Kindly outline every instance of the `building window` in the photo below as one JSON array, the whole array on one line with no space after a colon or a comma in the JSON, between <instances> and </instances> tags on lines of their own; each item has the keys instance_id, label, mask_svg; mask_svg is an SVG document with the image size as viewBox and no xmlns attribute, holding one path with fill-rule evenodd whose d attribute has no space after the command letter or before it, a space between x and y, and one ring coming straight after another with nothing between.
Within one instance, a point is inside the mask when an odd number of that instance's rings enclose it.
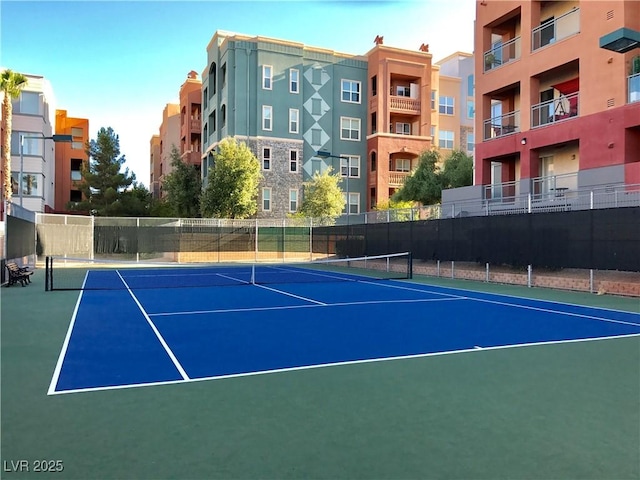
<instances>
[{"instance_id":1,"label":"building window","mask_svg":"<svg viewBox=\"0 0 640 480\"><path fill-rule=\"evenodd\" d=\"M343 192L343 197L346 203L344 212L350 214L359 214L359 206L360 194L356 192L350 192L348 194Z\"/></svg>"},{"instance_id":2,"label":"building window","mask_svg":"<svg viewBox=\"0 0 640 480\"><path fill-rule=\"evenodd\" d=\"M468 133L467 136L467 152L473 152L475 145L475 141L474 134L472 133Z\"/></svg>"},{"instance_id":3,"label":"building window","mask_svg":"<svg viewBox=\"0 0 640 480\"><path fill-rule=\"evenodd\" d=\"M19 114L36 115L40 114L40 94L37 92L21 91L18 98L12 101L13 114Z\"/></svg>"},{"instance_id":4,"label":"building window","mask_svg":"<svg viewBox=\"0 0 640 480\"><path fill-rule=\"evenodd\" d=\"M444 96L439 96L439 113L441 114L454 115L454 97Z\"/></svg>"},{"instance_id":5,"label":"building window","mask_svg":"<svg viewBox=\"0 0 640 480\"><path fill-rule=\"evenodd\" d=\"M432 137L432 141L434 141L436 137L436 126L432 125L430 128L430 136Z\"/></svg>"},{"instance_id":6,"label":"building window","mask_svg":"<svg viewBox=\"0 0 640 480\"><path fill-rule=\"evenodd\" d=\"M224 128L226 125L226 105L222 105L221 108L221 128Z\"/></svg>"},{"instance_id":7,"label":"building window","mask_svg":"<svg viewBox=\"0 0 640 480\"><path fill-rule=\"evenodd\" d=\"M299 70L295 69L291 69L289 70L290 76L290 93L299 93Z\"/></svg>"},{"instance_id":8,"label":"building window","mask_svg":"<svg viewBox=\"0 0 640 480\"><path fill-rule=\"evenodd\" d=\"M82 137L83 135L83 130L82 128L74 127L72 128L71 129L71 135L74 137Z\"/></svg>"},{"instance_id":9,"label":"building window","mask_svg":"<svg viewBox=\"0 0 640 480\"><path fill-rule=\"evenodd\" d=\"M440 130L439 133L439 147L446 149L454 149L454 132L450 131Z\"/></svg>"},{"instance_id":10,"label":"building window","mask_svg":"<svg viewBox=\"0 0 640 480\"><path fill-rule=\"evenodd\" d=\"M473 100L468 100L467 103L467 118L472 119L475 117L475 104Z\"/></svg>"},{"instance_id":11,"label":"building window","mask_svg":"<svg viewBox=\"0 0 640 480\"><path fill-rule=\"evenodd\" d=\"M347 80L341 80L341 91L342 93L341 98L343 102L352 103L360 103L360 88L361 84L357 81Z\"/></svg>"},{"instance_id":12,"label":"building window","mask_svg":"<svg viewBox=\"0 0 640 480\"><path fill-rule=\"evenodd\" d=\"M35 197L43 197L42 187L43 183L42 181L43 177L42 174L35 174L23 173L21 185L22 191L22 196ZM19 197L18 180L20 176L19 172L12 172L12 187L13 193Z\"/></svg>"},{"instance_id":13,"label":"building window","mask_svg":"<svg viewBox=\"0 0 640 480\"><path fill-rule=\"evenodd\" d=\"M74 181L79 181L82 179L81 172L82 164L82 160L80 159L71 159L71 180Z\"/></svg>"},{"instance_id":14,"label":"building window","mask_svg":"<svg viewBox=\"0 0 640 480\"><path fill-rule=\"evenodd\" d=\"M372 172L376 171L377 167L377 156L376 152L371 152L370 158L371 170Z\"/></svg>"},{"instance_id":15,"label":"building window","mask_svg":"<svg viewBox=\"0 0 640 480\"><path fill-rule=\"evenodd\" d=\"M224 63L221 68L220 84L220 88L223 89L226 85L226 72L227 68L226 63Z\"/></svg>"},{"instance_id":16,"label":"building window","mask_svg":"<svg viewBox=\"0 0 640 480\"><path fill-rule=\"evenodd\" d=\"M296 212L298 208L298 190L296 189L290 189L289 192L289 211L292 212Z\"/></svg>"},{"instance_id":17,"label":"building window","mask_svg":"<svg viewBox=\"0 0 640 480\"><path fill-rule=\"evenodd\" d=\"M436 109L436 103L437 91L435 90L431 90L431 109L434 110Z\"/></svg>"},{"instance_id":18,"label":"building window","mask_svg":"<svg viewBox=\"0 0 640 480\"><path fill-rule=\"evenodd\" d=\"M271 189L272 188L266 187L262 189L262 207L263 211L270 211L271 209Z\"/></svg>"},{"instance_id":19,"label":"building window","mask_svg":"<svg viewBox=\"0 0 640 480\"><path fill-rule=\"evenodd\" d=\"M360 166L360 156L342 156L340 159L340 176L344 177L348 176L352 178L359 178Z\"/></svg>"},{"instance_id":20,"label":"building window","mask_svg":"<svg viewBox=\"0 0 640 480\"><path fill-rule=\"evenodd\" d=\"M84 146L82 142L80 141L72 141L71 144L71 148L77 150L82 150Z\"/></svg>"},{"instance_id":21,"label":"building window","mask_svg":"<svg viewBox=\"0 0 640 480\"><path fill-rule=\"evenodd\" d=\"M372 96L376 96L377 94L377 76L374 75L371 79L371 92Z\"/></svg>"},{"instance_id":22,"label":"building window","mask_svg":"<svg viewBox=\"0 0 640 480\"><path fill-rule=\"evenodd\" d=\"M70 202L81 202L82 200L82 194L80 190L70 190L70 194L69 199Z\"/></svg>"},{"instance_id":23,"label":"building window","mask_svg":"<svg viewBox=\"0 0 640 480\"><path fill-rule=\"evenodd\" d=\"M352 140L356 141L360 140L360 129L361 123L360 119L356 118L345 117L341 117L341 139L346 140Z\"/></svg>"},{"instance_id":24,"label":"building window","mask_svg":"<svg viewBox=\"0 0 640 480\"><path fill-rule=\"evenodd\" d=\"M298 133L299 117L299 110L297 109L289 109L289 132L292 133Z\"/></svg>"},{"instance_id":25,"label":"building window","mask_svg":"<svg viewBox=\"0 0 640 480\"><path fill-rule=\"evenodd\" d=\"M397 96L410 97L410 88L407 86L397 86L396 89L396 94Z\"/></svg>"},{"instance_id":26,"label":"building window","mask_svg":"<svg viewBox=\"0 0 640 480\"><path fill-rule=\"evenodd\" d=\"M297 172L298 170L298 151L296 150L290 150L289 155L289 171L292 172Z\"/></svg>"},{"instance_id":27,"label":"building window","mask_svg":"<svg viewBox=\"0 0 640 480\"><path fill-rule=\"evenodd\" d=\"M263 89L271 90L272 88L272 80L273 70L272 66L268 65L263 65L262 72L262 85Z\"/></svg>"},{"instance_id":28,"label":"building window","mask_svg":"<svg viewBox=\"0 0 640 480\"><path fill-rule=\"evenodd\" d=\"M474 74L469 74L467 80L467 96L473 97L474 95Z\"/></svg>"},{"instance_id":29,"label":"building window","mask_svg":"<svg viewBox=\"0 0 640 480\"><path fill-rule=\"evenodd\" d=\"M395 170L398 172L409 172L411 169L411 160L409 159L396 159L395 164Z\"/></svg>"},{"instance_id":30,"label":"building window","mask_svg":"<svg viewBox=\"0 0 640 480\"><path fill-rule=\"evenodd\" d=\"M411 124L407 123L396 122L396 134L411 135Z\"/></svg>"},{"instance_id":31,"label":"building window","mask_svg":"<svg viewBox=\"0 0 640 480\"><path fill-rule=\"evenodd\" d=\"M44 141L41 137L41 133L37 132L12 131L11 140L11 155L20 155L20 136L31 137L38 137L36 138L25 138L22 140L23 144L23 154L33 156L42 156L42 146Z\"/></svg>"},{"instance_id":32,"label":"building window","mask_svg":"<svg viewBox=\"0 0 640 480\"><path fill-rule=\"evenodd\" d=\"M271 148L269 147L265 147L264 149L263 147L262 160L263 170L270 170L271 168Z\"/></svg>"},{"instance_id":33,"label":"building window","mask_svg":"<svg viewBox=\"0 0 640 480\"><path fill-rule=\"evenodd\" d=\"M373 134L377 133L377 114L378 113L374 112L372 113L371 114L371 133Z\"/></svg>"},{"instance_id":34,"label":"building window","mask_svg":"<svg viewBox=\"0 0 640 480\"><path fill-rule=\"evenodd\" d=\"M272 129L272 120L273 110L272 106L266 106L266 105L262 107L262 126L263 130L271 131Z\"/></svg>"},{"instance_id":35,"label":"building window","mask_svg":"<svg viewBox=\"0 0 640 480\"><path fill-rule=\"evenodd\" d=\"M205 110L208 109L208 89L205 87L203 90L203 107Z\"/></svg>"}]
</instances>

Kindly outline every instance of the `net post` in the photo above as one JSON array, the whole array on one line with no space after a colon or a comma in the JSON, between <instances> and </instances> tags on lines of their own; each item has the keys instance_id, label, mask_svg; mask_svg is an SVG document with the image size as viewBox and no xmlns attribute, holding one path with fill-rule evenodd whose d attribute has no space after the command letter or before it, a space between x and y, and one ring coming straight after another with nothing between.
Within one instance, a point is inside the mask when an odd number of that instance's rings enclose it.
<instances>
[{"instance_id":1,"label":"net post","mask_svg":"<svg viewBox=\"0 0 640 480\"><path fill-rule=\"evenodd\" d=\"M412 279L413 277L413 269L412 252L409 252L408 255L407 261L408 265L407 276L408 279Z\"/></svg>"},{"instance_id":2,"label":"net post","mask_svg":"<svg viewBox=\"0 0 640 480\"><path fill-rule=\"evenodd\" d=\"M49 265L50 257L46 255L45 260L45 291L49 291L49 280L50 270Z\"/></svg>"},{"instance_id":3,"label":"net post","mask_svg":"<svg viewBox=\"0 0 640 480\"><path fill-rule=\"evenodd\" d=\"M253 264L251 270L251 275L250 282L253 286L254 285L256 284L255 277L255 264Z\"/></svg>"}]
</instances>

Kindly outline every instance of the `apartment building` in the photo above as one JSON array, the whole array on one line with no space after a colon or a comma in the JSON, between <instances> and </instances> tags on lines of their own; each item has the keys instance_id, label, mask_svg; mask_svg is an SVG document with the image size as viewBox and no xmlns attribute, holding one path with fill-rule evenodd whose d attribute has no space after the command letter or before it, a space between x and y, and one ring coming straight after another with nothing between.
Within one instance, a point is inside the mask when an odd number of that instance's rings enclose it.
<instances>
[{"instance_id":1,"label":"apartment building","mask_svg":"<svg viewBox=\"0 0 640 480\"><path fill-rule=\"evenodd\" d=\"M411 51L385 46L379 36L376 46L366 54L369 79L368 102L367 169L369 194L367 200L367 210L372 210L380 203L387 202L396 190L401 188L407 176L417 167L421 153L432 146L432 91L432 76L431 55L425 45L421 50Z\"/></svg>"},{"instance_id":2,"label":"apartment building","mask_svg":"<svg viewBox=\"0 0 640 480\"><path fill-rule=\"evenodd\" d=\"M367 110L367 62L365 57L347 54L284 40L217 31L207 47L207 66L202 75L203 149L202 178L205 185L216 147L223 138L233 137L246 143L260 161L263 178L259 187L258 217L282 217L297 210L301 202L303 182L310 180L315 172L321 172L330 167L343 176L342 187L350 213L359 213L365 209L366 168L365 163L367 148L365 139ZM331 153L329 157L319 157L315 154L321 150Z\"/></svg>"},{"instance_id":3,"label":"apartment building","mask_svg":"<svg viewBox=\"0 0 640 480\"><path fill-rule=\"evenodd\" d=\"M55 123L55 133L62 135L71 135L72 142L56 143L55 148L55 199L54 208L57 213L67 212L69 203L82 201L83 197L78 185L82 180L82 171L83 165L88 165L89 159L85 150L86 145L89 140L89 119L69 117L66 110L56 110Z\"/></svg>"},{"instance_id":4,"label":"apartment building","mask_svg":"<svg viewBox=\"0 0 640 480\"><path fill-rule=\"evenodd\" d=\"M433 84L437 91L433 98L438 98L437 109L438 115L434 130L434 144L438 147L444 159L454 149L460 150L473 157L475 145L474 125L475 119L475 76L474 72L475 64L473 54L464 52L456 52L433 64L437 74L437 82Z\"/></svg>"},{"instance_id":5,"label":"apartment building","mask_svg":"<svg viewBox=\"0 0 640 480\"><path fill-rule=\"evenodd\" d=\"M153 135L150 140L150 191L154 199L160 199L161 186L160 182L161 174L160 139L160 135Z\"/></svg>"},{"instance_id":6,"label":"apartment building","mask_svg":"<svg viewBox=\"0 0 640 480\"><path fill-rule=\"evenodd\" d=\"M196 71L190 71L185 81L180 88L179 96L180 102L180 143L179 147L182 160L188 164L194 165L199 173L201 166L201 159L202 155L201 150L201 113L202 83Z\"/></svg>"},{"instance_id":7,"label":"apartment building","mask_svg":"<svg viewBox=\"0 0 640 480\"><path fill-rule=\"evenodd\" d=\"M55 145L51 138L54 131L55 123L54 113L55 109L53 91L50 83L45 77L38 75L24 74L29 81L18 97L12 101L13 115L11 138L11 155L13 195L12 202L34 212L53 211L55 203ZM22 156L21 153L21 137L22 141Z\"/></svg>"},{"instance_id":8,"label":"apartment building","mask_svg":"<svg viewBox=\"0 0 640 480\"><path fill-rule=\"evenodd\" d=\"M162 122L159 128L159 135L158 156L156 157L159 161L159 166L154 166L151 170L152 175L157 167L157 180L159 184L159 198L163 196L162 183L165 176L171 173L172 169L171 153L174 147L180 152L180 142L181 130L180 125L181 121L180 114L180 105L176 103L167 103L163 110Z\"/></svg>"},{"instance_id":9,"label":"apartment building","mask_svg":"<svg viewBox=\"0 0 640 480\"><path fill-rule=\"evenodd\" d=\"M469 198L498 199L527 194L539 196L549 193L566 196L577 190L640 183L640 83L635 67L640 49L619 52L600 47L601 41L618 32L640 35L640 11L637 2L620 0L600 1L499 1L484 0L476 2L475 61L476 114L475 123L476 136L474 187L463 192ZM457 196L446 192L445 198L453 199Z\"/></svg>"}]
</instances>

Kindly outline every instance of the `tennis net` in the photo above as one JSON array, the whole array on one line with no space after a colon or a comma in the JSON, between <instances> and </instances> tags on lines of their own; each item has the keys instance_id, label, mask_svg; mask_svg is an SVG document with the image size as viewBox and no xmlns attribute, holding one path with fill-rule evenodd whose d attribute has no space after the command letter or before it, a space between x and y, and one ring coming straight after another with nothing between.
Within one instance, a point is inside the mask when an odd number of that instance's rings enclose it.
<instances>
[{"instance_id":1,"label":"tennis net","mask_svg":"<svg viewBox=\"0 0 640 480\"><path fill-rule=\"evenodd\" d=\"M392 254L353 258L335 259L301 262L213 264L186 264L83 259L50 256L46 257L45 290L101 290L224 286L249 284L275 284L397 279L412 279L412 260L410 252Z\"/></svg>"}]
</instances>

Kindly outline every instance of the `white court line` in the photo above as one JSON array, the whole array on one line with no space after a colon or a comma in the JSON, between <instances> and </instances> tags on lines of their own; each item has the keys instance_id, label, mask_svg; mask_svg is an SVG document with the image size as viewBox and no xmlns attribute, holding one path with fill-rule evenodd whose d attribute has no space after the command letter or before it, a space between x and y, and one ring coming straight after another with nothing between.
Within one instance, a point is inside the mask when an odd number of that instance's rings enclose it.
<instances>
[{"instance_id":1,"label":"white court line","mask_svg":"<svg viewBox=\"0 0 640 480\"><path fill-rule=\"evenodd\" d=\"M311 304L267 307L257 307L237 308L210 310L172 312L150 313L149 317L160 316L188 315L195 314L213 314L222 313L245 312L254 312L308 308L363 305L372 304L405 303L416 303L437 302L457 300L463 300L463 298L441 298L439 299L416 299L394 300L371 301L351 302L342 302L330 304Z\"/></svg>"},{"instance_id":2,"label":"white court line","mask_svg":"<svg viewBox=\"0 0 640 480\"><path fill-rule=\"evenodd\" d=\"M184 380L190 380L186 372L179 362L158 330L147 313L126 282L117 269L116 272L125 286L131 296L144 316L144 317L152 329L168 355Z\"/></svg>"},{"instance_id":3,"label":"white court line","mask_svg":"<svg viewBox=\"0 0 640 480\"><path fill-rule=\"evenodd\" d=\"M550 309L500 301L478 298L471 296L460 296L460 298L481 302L497 304L512 307L539 311L544 312L577 317L614 323L636 326L640 326L640 323L629 322L590 315ZM554 301L543 300L532 298L505 295L483 292L469 291L474 293L478 293L491 296L502 297L525 300L536 302L546 302L558 305L570 306L582 308L593 309L629 314L637 314L634 312L630 312L617 310L613 310L600 307L593 307L581 305L570 304ZM426 293L439 294L430 290L423 290L391 285L386 285L380 284L382 286L387 286L393 288L402 288L410 290L422 291ZM455 295L442 293L442 295ZM378 284L373 282L363 282L370 283Z\"/></svg>"},{"instance_id":4,"label":"white court line","mask_svg":"<svg viewBox=\"0 0 640 480\"><path fill-rule=\"evenodd\" d=\"M323 302L318 301L308 298L296 295L289 292L284 291L258 284L253 284L257 287L272 291L284 295L299 299L319 305L326 306L327 304Z\"/></svg>"},{"instance_id":5,"label":"white court line","mask_svg":"<svg viewBox=\"0 0 640 480\"><path fill-rule=\"evenodd\" d=\"M483 347L475 346L471 348L440 352L407 355L403 356L387 357L312 365L268 370L189 379L158 382L151 382L136 384L101 387L95 387L54 392L59 395L66 394L144 387L189 383L261 375L339 366L372 363L387 361L402 360L468 353L481 353L496 350L570 343L577 343L636 337L640 337L640 333L625 335L554 341Z\"/></svg>"},{"instance_id":6,"label":"white court line","mask_svg":"<svg viewBox=\"0 0 640 480\"><path fill-rule=\"evenodd\" d=\"M82 284L82 288L79 295L74 309L69 327L57 362L47 394L51 395L55 393L55 388L58 382L61 370L68 347L77 316L82 297L83 297L84 289L89 272L87 270Z\"/></svg>"}]
</instances>

